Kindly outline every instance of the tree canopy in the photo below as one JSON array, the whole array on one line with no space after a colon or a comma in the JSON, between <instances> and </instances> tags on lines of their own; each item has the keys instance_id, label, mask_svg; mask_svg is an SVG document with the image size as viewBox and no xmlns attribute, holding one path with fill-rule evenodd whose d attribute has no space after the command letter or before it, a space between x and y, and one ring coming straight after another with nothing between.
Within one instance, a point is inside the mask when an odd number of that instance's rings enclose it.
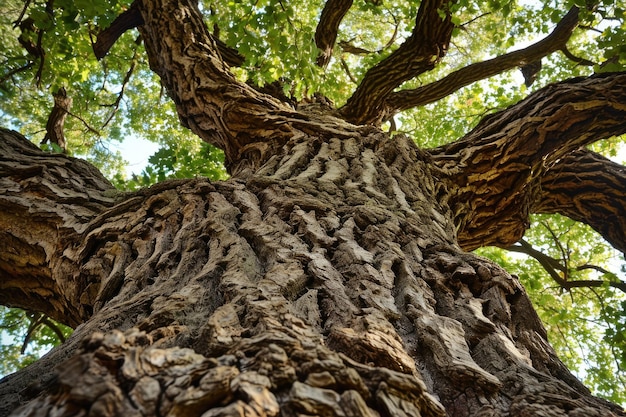
<instances>
[{"instance_id":1,"label":"tree canopy","mask_svg":"<svg viewBox=\"0 0 626 417\"><path fill-rule=\"evenodd\" d=\"M594 205L594 196L609 189L598 184L626 182L624 100L609 105L593 95L600 88L611 90L611 82L623 88L626 65L626 7L612 0L533 2L500 0L476 1L337 0L297 2L273 1L199 1L199 8L221 61L208 55L205 68L183 67L180 78L173 79L165 69L179 64L174 58L154 52L167 49L168 39L144 33L144 7L130 1L6 0L0 6L0 126L14 128L51 153L62 152L92 161L121 191L136 190L166 179L204 176L219 180L252 168L235 163L241 153L271 153L262 142L251 141L264 133L246 131L245 118L258 116L257 106L269 108L275 117L267 119L267 135L280 136L280 123L297 118L293 109L311 108L353 124L380 127L391 135L405 134L445 164L445 154L460 154L478 138L514 131L531 152L548 153L549 144L534 139L545 121L534 124L535 108L550 106L555 125L568 131L573 143L563 152L551 149L550 166L560 166L541 181L542 203L536 206L530 221L490 224L491 218L472 218L462 227L464 248L493 258L521 278L547 328L550 341L564 361L598 395L626 404L626 266L624 262L626 217L623 195L606 195ZM18 343L51 344L55 334L61 341L68 333L40 313L3 310L2 327ZM228 89L229 83L246 91L247 101L229 114L218 115L241 130L227 140L216 127L223 122L214 115L201 116L193 112L199 101L189 91L219 89L227 96L239 93ZM127 175L123 154L114 150L117 143L138 138L149 140L160 146L143 171ZM467 190L467 198L503 211L520 201L506 194L515 184L494 184L487 169L483 172L485 189L498 190L503 204L480 200L480 192ZM587 194L575 211L563 209L573 197L558 191L571 183ZM483 165L508 152L505 146L466 163ZM7 353L21 348L2 346L5 358L0 370L7 372L20 361ZM195 71L209 73L214 85L194 85ZM507 124L503 113L525 114L524 124ZM548 88L543 102L521 101L542 88ZM222 96L201 102L207 108L221 108ZM569 167L571 161L586 169L587 177ZM196 48L190 40L179 34L185 48ZM586 78L590 81L581 90L572 83ZM573 111L586 111L580 119L568 118ZM582 216L579 212L598 213L597 220ZM603 120L589 115L602 109ZM522 159L516 169L527 170ZM189 17L190 28L199 22Z\"/></svg>"}]
</instances>

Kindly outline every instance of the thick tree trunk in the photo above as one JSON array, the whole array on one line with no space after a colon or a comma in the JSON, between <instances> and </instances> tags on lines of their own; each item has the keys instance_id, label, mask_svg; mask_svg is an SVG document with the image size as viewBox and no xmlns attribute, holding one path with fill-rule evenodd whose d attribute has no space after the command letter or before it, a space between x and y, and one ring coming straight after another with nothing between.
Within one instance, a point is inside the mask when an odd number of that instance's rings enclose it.
<instances>
[{"instance_id":1,"label":"thick tree trunk","mask_svg":"<svg viewBox=\"0 0 626 417\"><path fill-rule=\"evenodd\" d=\"M562 211L605 231L603 219L593 225L589 207L605 209L602 219L623 218L623 170L613 169L599 181L588 177L583 186L612 191L596 205L572 203L578 183L568 180L568 191L557 183L579 173L568 156L596 139L625 132L626 74L612 74L553 85L505 111L487 118L462 140L429 152L418 150L408 137L389 138L375 127L353 125L340 118L373 124L384 114L385 100L401 82L431 68L445 52L452 29L451 17L438 0L421 3L412 37L374 69L341 112L296 108L238 81L206 28L195 2L186 0L136 0L141 32L152 69L160 76L184 124L206 141L224 149L232 180L215 184L203 179L165 182L133 194L121 194L88 165L62 155L45 155L12 132L0 131L0 302L43 312L77 328L70 340L37 363L0 382L0 413L26 416L115 415L206 416L624 416L620 408L591 396L554 355L543 328L518 280L491 262L463 251L487 244L511 244L521 237L532 211ZM611 240L626 242L624 231L611 233Z\"/></svg>"},{"instance_id":2,"label":"thick tree trunk","mask_svg":"<svg viewBox=\"0 0 626 417\"><path fill-rule=\"evenodd\" d=\"M215 184L203 179L167 182L136 194L115 195L95 173L83 170L84 199L70 187L44 186L34 188L28 184L51 184L51 178L62 178L82 164L64 156L54 156L54 169L28 167L35 158L45 158L15 135L4 131L0 202L7 208L21 205L37 196L40 224L31 231L2 224L3 253L21 254L40 242L39 270L47 271L18 284L10 279L20 266L1 269L1 293L19 286L25 295L14 304L42 298L40 287L54 287L63 297L47 311L62 320L65 305L77 306L65 321L83 321L68 342L35 365L0 382L0 400L4 415L22 403L13 415L190 416L596 416L624 415L618 407L592 397L554 355L542 326L518 280L488 260L461 251L455 236L454 214L448 205L448 182L441 181L439 168L407 138L389 139L373 128L370 132L342 140L308 136L291 140L255 174ZM61 238L34 231L60 230ZM43 207L54 207L56 215L43 216ZM76 211L61 215L71 205ZM26 150L31 158L19 157Z\"/></svg>"}]
</instances>

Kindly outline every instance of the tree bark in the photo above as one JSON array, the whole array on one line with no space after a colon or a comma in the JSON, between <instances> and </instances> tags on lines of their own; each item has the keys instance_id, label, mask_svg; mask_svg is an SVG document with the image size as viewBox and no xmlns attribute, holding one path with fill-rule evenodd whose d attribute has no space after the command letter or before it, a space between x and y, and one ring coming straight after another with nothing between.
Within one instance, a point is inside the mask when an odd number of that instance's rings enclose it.
<instances>
[{"instance_id":1,"label":"tree bark","mask_svg":"<svg viewBox=\"0 0 626 417\"><path fill-rule=\"evenodd\" d=\"M69 303L92 315L73 314L84 321L65 345L26 370L3 380L0 385L4 414L24 402L14 415L181 415L226 416L235 415L424 416L527 415L624 415L618 407L594 398L562 365L546 340L546 334L518 280L491 262L461 250L456 240L453 212L441 196L448 191L429 155L416 148L408 138L389 139L381 132L372 129L369 135L344 140L307 137L292 140L254 175L215 184L203 179L167 182L139 193L104 197L111 194L96 172L82 173L83 182L93 185L88 199L72 198L57 186L29 198L29 184L48 181L48 172L19 168L33 164L20 153L26 148L32 156L45 158L12 133L3 131L3 165L13 167L18 174L1 171L14 184L0 198L4 208L22 207L27 198L58 213L46 216L39 210L24 210L25 222L32 218L52 229L64 221L75 226L61 235L43 234L36 239L48 251L37 267L49 272L40 282L53 282ZM3 265L8 252L18 259L33 246L32 242L0 250ZM80 218L60 219L59 212L85 204ZM39 296L35 291L15 299L15 305L26 306ZM62 155L54 156L67 169L85 165ZM9 279L19 268L1 273L4 288L21 285ZM69 357L53 372L51 365ZM25 387L27 380L42 382Z\"/></svg>"},{"instance_id":2,"label":"tree bark","mask_svg":"<svg viewBox=\"0 0 626 417\"><path fill-rule=\"evenodd\" d=\"M356 126L341 118L368 124L378 117L381 102L399 83L432 66L443 54L453 25L440 0L422 2L412 37L371 74L341 113L318 109L298 109L236 81L206 28L195 3L187 0L136 1L143 24L139 27L151 65L175 103L181 121L204 140L224 149L232 178L216 184L204 179L168 181L135 193L118 193L92 166L66 156L44 154L14 132L0 130L0 302L45 313L77 328L68 341L38 362L0 382L0 413L24 416L116 415L209 416L625 416L619 407L591 396L557 358L520 282L492 262L463 251L489 243L509 244L521 237L530 211L546 211L551 198L562 203L557 209L585 215L590 207L565 201L562 190L540 181L566 172L569 155L597 139L625 132L626 91L623 73L564 82L539 91L515 107L488 117L462 140L428 152L417 148L408 137L390 137L373 126ZM606 182L613 196L623 195L624 183ZM379 85L381 69L397 70ZM400 58L409 56L411 64L402 68Z\"/></svg>"}]
</instances>

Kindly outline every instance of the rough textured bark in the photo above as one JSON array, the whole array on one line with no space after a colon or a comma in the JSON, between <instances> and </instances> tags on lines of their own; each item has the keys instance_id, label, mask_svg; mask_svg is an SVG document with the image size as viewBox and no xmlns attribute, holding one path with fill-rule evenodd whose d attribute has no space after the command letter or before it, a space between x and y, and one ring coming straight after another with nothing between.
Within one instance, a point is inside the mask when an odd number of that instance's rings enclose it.
<instances>
[{"instance_id":1,"label":"rough textured bark","mask_svg":"<svg viewBox=\"0 0 626 417\"><path fill-rule=\"evenodd\" d=\"M20 375L5 379L0 386L3 400L10 408L41 390L42 394L17 411L17 415L157 415L371 415L406 416L527 415L620 415L618 408L593 398L556 358L518 280L489 261L463 252L455 241L453 214L442 195L447 191L429 157L404 138L388 139L376 130L361 138L343 139L311 137L292 140L254 176L215 184L202 179L170 182L139 194L118 196L117 205L108 206L106 185L88 195L107 204L62 236L63 245L45 245L59 240L59 236L40 237L47 251L43 267L63 262L64 269L47 267L51 276L40 279L64 286L86 283L80 292L66 294L73 305L93 306L93 315L78 328L67 345L25 372L38 372L41 385L24 389L19 387ZM77 200L49 189L38 198L62 211ZM46 363L68 355L72 348L78 348L50 381L45 378ZM33 182L41 172L30 171L30 175L9 175L15 192ZM3 131L3 142L20 143L16 136ZM58 155L70 168L81 163ZM34 293L20 298L23 304L38 296ZM57 228L59 220L52 215L48 221Z\"/></svg>"},{"instance_id":2,"label":"rough textured bark","mask_svg":"<svg viewBox=\"0 0 626 417\"><path fill-rule=\"evenodd\" d=\"M487 118L461 141L430 151L421 150L403 135L392 138L373 126L355 126L324 107L295 108L235 80L206 29L194 2L182 0L138 1L142 35L151 64L176 105L181 121L206 141L224 149L233 178L216 184L203 179L169 181L135 193L119 193L89 165L66 156L44 154L15 133L0 130L0 303L37 310L77 328L71 338L40 361L0 382L0 413L27 416L113 415L212 416L625 416L619 407L591 396L554 355L541 324L518 280L490 261L463 251L480 245L513 243L523 232L529 213L553 207L591 223L589 198L574 203L557 181L567 178L579 149L597 139L626 132L626 74L613 74L573 80L545 88L515 106ZM411 40L398 54L418 52L402 79L443 54L450 22L438 15L442 2L423 1L414 33L428 33L427 20L439 19L437 36ZM603 182L586 180L584 188L599 187L607 197L600 206L624 219L623 207L612 205L624 192L623 171L615 170ZM379 98L363 107L354 102L346 107L370 114L359 122L370 123ZM366 83L362 90L385 96L387 89Z\"/></svg>"},{"instance_id":3,"label":"rough textured bark","mask_svg":"<svg viewBox=\"0 0 626 417\"><path fill-rule=\"evenodd\" d=\"M528 226L528 214L546 211L546 207L537 210L536 205L551 198L547 195L552 191L558 194L569 193L572 197L584 191L580 186L570 190L547 185L545 178L553 178L560 170L569 169L579 172L583 167L576 167L577 161L565 157L600 139L626 132L626 74L617 73L572 80L549 86L506 110L487 117L471 132L459 140L431 151L437 165L450 174L450 178L459 188L451 203L456 214L459 240L466 251L486 245L508 246L519 240ZM600 232L615 227L611 221L601 226L591 210L575 212L580 205L574 205L565 210L563 206L556 205L551 210L590 224ZM614 180L610 185L614 187L605 195L595 194L599 205L611 206L616 195L626 196L626 183ZM623 205L618 203L614 208L623 219Z\"/></svg>"},{"instance_id":4,"label":"rough textured bark","mask_svg":"<svg viewBox=\"0 0 626 417\"><path fill-rule=\"evenodd\" d=\"M420 4L413 31L404 43L388 57L369 70L354 93L341 110L342 115L351 122L358 124L379 124L387 115L385 111L385 100L392 91L406 81L434 68L441 58L446 54L454 26L449 8L453 5L455 1L429 0L424 0Z\"/></svg>"},{"instance_id":5,"label":"rough textured bark","mask_svg":"<svg viewBox=\"0 0 626 417\"><path fill-rule=\"evenodd\" d=\"M601 234L612 246L626 254L626 167L615 163L593 152L580 150L570 154L556 162L541 179L541 194L533 211L539 213L558 213L588 224Z\"/></svg>"}]
</instances>

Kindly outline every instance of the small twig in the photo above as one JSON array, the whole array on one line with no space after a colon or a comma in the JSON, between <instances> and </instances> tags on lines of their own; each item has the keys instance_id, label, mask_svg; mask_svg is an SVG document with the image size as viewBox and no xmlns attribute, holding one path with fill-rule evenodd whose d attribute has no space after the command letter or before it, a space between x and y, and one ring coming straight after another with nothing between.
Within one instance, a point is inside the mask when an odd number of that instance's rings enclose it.
<instances>
[{"instance_id":1,"label":"small twig","mask_svg":"<svg viewBox=\"0 0 626 417\"><path fill-rule=\"evenodd\" d=\"M563 289L568 291L573 288L593 288L600 287L607 285L620 290L626 293L626 282L618 281L590 280L571 280L561 277L557 270L561 271L567 276L566 272L568 268L558 260L547 255L535 249L527 242L522 239L518 243L520 244L510 246L504 249L511 251L526 254L537 260L555 282ZM576 268L577 270L592 269L607 273L603 268L587 264Z\"/></svg>"},{"instance_id":2,"label":"small twig","mask_svg":"<svg viewBox=\"0 0 626 417\"><path fill-rule=\"evenodd\" d=\"M24 354L29 343L33 335L43 320L44 316L40 313L32 313L32 317L29 317L30 323L21 348L20 350L20 354Z\"/></svg>"},{"instance_id":3,"label":"small twig","mask_svg":"<svg viewBox=\"0 0 626 417\"><path fill-rule=\"evenodd\" d=\"M33 61L29 61L27 64L21 67L14 69L10 71L4 76L0 79L0 85L2 84L14 75L27 70L31 68L32 67L34 63Z\"/></svg>"},{"instance_id":4,"label":"small twig","mask_svg":"<svg viewBox=\"0 0 626 417\"><path fill-rule=\"evenodd\" d=\"M56 323L55 323L46 316L44 316L40 323L45 325L53 331L57 336L61 343L64 343L66 339L63 333Z\"/></svg>"},{"instance_id":5,"label":"small twig","mask_svg":"<svg viewBox=\"0 0 626 417\"><path fill-rule=\"evenodd\" d=\"M98 136L100 136L101 135L99 131L89 125L87 121L86 121L80 116L69 111L66 113L71 116L77 119L82 122L87 129L89 131L93 133Z\"/></svg>"},{"instance_id":6,"label":"small twig","mask_svg":"<svg viewBox=\"0 0 626 417\"><path fill-rule=\"evenodd\" d=\"M395 42L399 31L399 27L400 23L396 17L393 13L390 13L390 14L394 21L394 31L389 41L381 48L376 52L381 53L385 50L391 47Z\"/></svg>"},{"instance_id":7,"label":"small twig","mask_svg":"<svg viewBox=\"0 0 626 417\"><path fill-rule=\"evenodd\" d=\"M569 255L567 251L563 247L559 238L556 234L551 228L547 222L541 222L542 225L547 229L551 236L555 244L559 250L564 267L563 271L564 275L563 279L566 281L568 280L569 272Z\"/></svg>"},{"instance_id":8,"label":"small twig","mask_svg":"<svg viewBox=\"0 0 626 417\"><path fill-rule=\"evenodd\" d=\"M21 12L18 18L13 22L14 24L13 29L14 27L14 29L18 27L22 21L29 6L31 2L31 0L26 0Z\"/></svg>"},{"instance_id":9,"label":"small twig","mask_svg":"<svg viewBox=\"0 0 626 417\"><path fill-rule=\"evenodd\" d=\"M593 66L595 65L595 63L586 59L577 57L570 52L567 48L567 46L564 46L561 50L562 53L569 59L577 63L578 65Z\"/></svg>"},{"instance_id":10,"label":"small twig","mask_svg":"<svg viewBox=\"0 0 626 417\"><path fill-rule=\"evenodd\" d=\"M342 57L340 60L340 63L342 67L346 73L348 77L354 84L358 84L358 81L355 79L350 70L347 63L346 62Z\"/></svg>"},{"instance_id":11,"label":"small twig","mask_svg":"<svg viewBox=\"0 0 626 417\"><path fill-rule=\"evenodd\" d=\"M465 30L465 26L467 26L469 25L475 21L483 17L490 15L493 12L486 12L458 26L461 28Z\"/></svg>"},{"instance_id":12,"label":"small twig","mask_svg":"<svg viewBox=\"0 0 626 417\"><path fill-rule=\"evenodd\" d=\"M113 110L107 119L102 126L103 128L107 126L111 121L118 110L126 89L137 64L137 59L138 53L136 48L133 53L133 57L131 59L131 64L129 69L126 74L122 83L121 89L118 96L113 104L109 105L109 107L113 107ZM140 38L138 38L136 43L140 41Z\"/></svg>"},{"instance_id":13,"label":"small twig","mask_svg":"<svg viewBox=\"0 0 626 417\"><path fill-rule=\"evenodd\" d=\"M601 267L594 265L589 264L585 264L583 265L577 266L575 270L580 271L587 269L592 269L607 275L614 275L609 271Z\"/></svg>"}]
</instances>

